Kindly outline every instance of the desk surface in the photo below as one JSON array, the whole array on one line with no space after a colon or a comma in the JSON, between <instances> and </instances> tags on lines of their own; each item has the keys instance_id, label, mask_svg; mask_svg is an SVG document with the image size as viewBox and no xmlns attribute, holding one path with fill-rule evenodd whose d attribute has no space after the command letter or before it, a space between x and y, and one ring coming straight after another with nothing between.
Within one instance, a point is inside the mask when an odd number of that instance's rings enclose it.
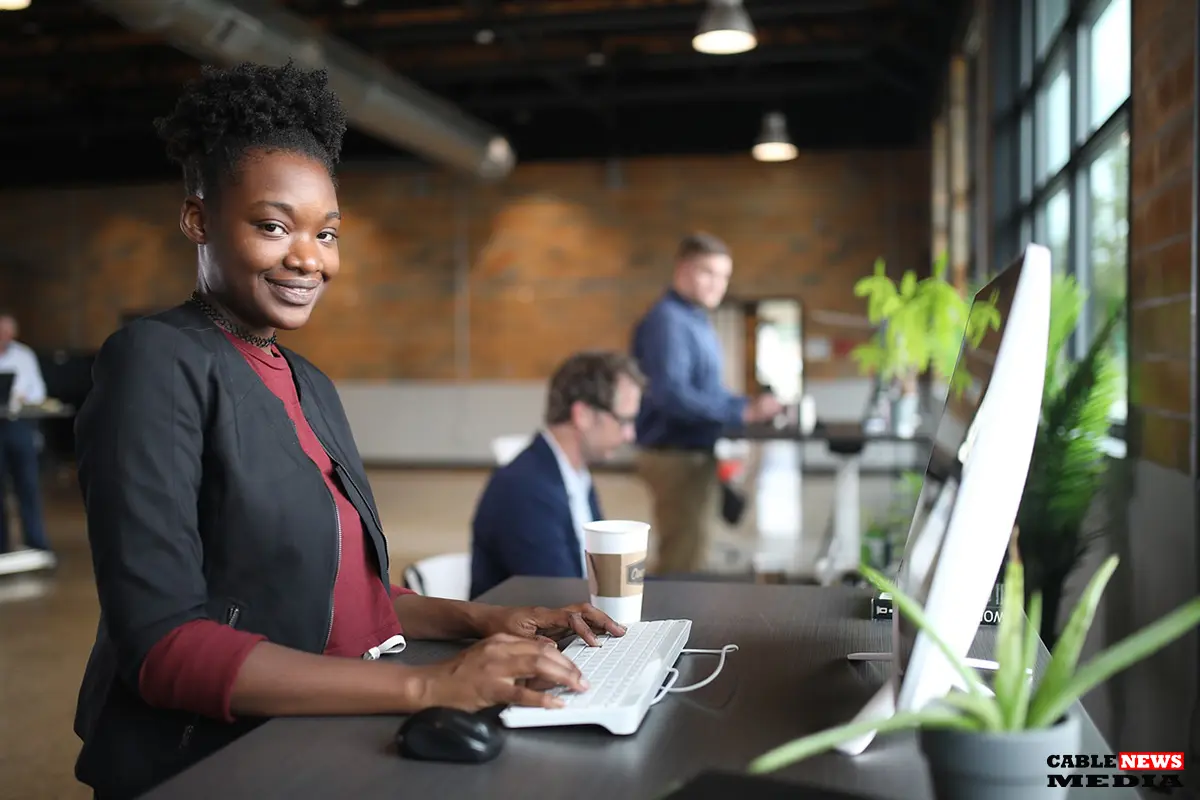
<instances>
[{"instance_id":1,"label":"desk surface","mask_svg":"<svg viewBox=\"0 0 1200 800\"><path fill-rule=\"evenodd\" d=\"M393 739L400 717L295 718L273 720L146 795L147 800L302 798L528 798L654 798L672 784L711 768L739 769L756 756L787 740L849 720L885 679L885 664L846 662L847 652L887 650L891 625L869 621L869 596L852 589L778 585L656 581L646 584L645 618L693 618L690 648L716 648L731 642L740 645L714 683L693 693L672 695L650 710L639 732L624 738L587 728L510 730L505 751L488 765L457 765L413 762L397 756ZM913 734L882 736L857 760L833 753L810 758L780 774L803 782L884 799L932 798L927 773ZM518 578L507 581L484 597L503 605L564 605L586 598L586 583L571 579ZM400 659L424 664L453 654L459 645L412 642ZM714 657L693 655L680 658L680 685L703 679L715 665ZM1086 719L1081 753L1109 753L1090 719ZM994 630L982 628L971 654L988 658ZM1113 800L1137 797L1128 790L1103 789L1104 796Z\"/></svg>"},{"instance_id":2,"label":"desk surface","mask_svg":"<svg viewBox=\"0 0 1200 800\"><path fill-rule=\"evenodd\" d=\"M15 415L8 413L0 414L0 419L42 420L47 419L67 419L75 416L75 409L70 406L48 409L36 406L27 406L22 408Z\"/></svg>"},{"instance_id":3,"label":"desk surface","mask_svg":"<svg viewBox=\"0 0 1200 800\"><path fill-rule=\"evenodd\" d=\"M853 442L865 445L871 443L887 443L902 444L906 443L927 444L931 443L931 435L925 431L919 431L911 436L901 436L892 430L876 433L865 432L860 421L829 421L818 423L811 432L806 434L795 423L780 427L770 424L754 424L728 429L722 432L722 437L732 440L755 441L776 441Z\"/></svg>"}]
</instances>

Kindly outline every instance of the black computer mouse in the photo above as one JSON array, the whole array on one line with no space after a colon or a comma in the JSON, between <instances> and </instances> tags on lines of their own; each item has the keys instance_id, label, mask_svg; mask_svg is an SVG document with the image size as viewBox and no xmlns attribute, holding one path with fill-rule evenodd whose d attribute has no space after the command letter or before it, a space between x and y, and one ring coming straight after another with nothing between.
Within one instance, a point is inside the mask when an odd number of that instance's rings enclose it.
<instances>
[{"instance_id":1,"label":"black computer mouse","mask_svg":"<svg viewBox=\"0 0 1200 800\"><path fill-rule=\"evenodd\" d=\"M504 742L504 731L499 721L487 716L447 707L431 707L411 715L397 730L396 741L402 756L419 760L470 763L483 763L491 760L499 754Z\"/></svg>"}]
</instances>

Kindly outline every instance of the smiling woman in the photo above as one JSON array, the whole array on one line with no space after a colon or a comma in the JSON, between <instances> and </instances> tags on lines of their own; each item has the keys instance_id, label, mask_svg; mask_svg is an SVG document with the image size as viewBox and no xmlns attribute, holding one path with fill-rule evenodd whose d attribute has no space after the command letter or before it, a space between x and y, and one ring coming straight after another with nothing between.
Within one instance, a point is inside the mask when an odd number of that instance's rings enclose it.
<instances>
[{"instance_id":1,"label":"smiling woman","mask_svg":"<svg viewBox=\"0 0 1200 800\"><path fill-rule=\"evenodd\" d=\"M579 671L552 643L571 632L595 645L594 631L624 633L606 616L587 604L560 609L507 608L422 597L390 585L387 542L363 465L334 384L308 361L275 343L276 330L301 328L339 268L337 235L340 217L333 178L346 118L323 73L288 66L206 70L158 125L171 157L183 167L186 193L179 226L197 250L197 287L188 303L130 322L106 341L95 361L92 388L78 415L75 440L102 619L79 696L75 728L83 743L75 774L103 800L137 796L265 721L279 715L406 713L438 705L473 711L498 704L556 706L561 701L526 684L584 689ZM379 656L404 649L406 637L484 640L444 663L412 668Z\"/></svg>"},{"instance_id":2,"label":"smiling woman","mask_svg":"<svg viewBox=\"0 0 1200 800\"><path fill-rule=\"evenodd\" d=\"M199 265L197 296L237 327L231 331L273 341L274 329L291 330L305 325L325 283L337 275L339 264L337 242L340 214L332 175L346 128L345 112L325 84L325 73L302 71L290 65L278 70L248 64L226 71L205 69L202 90L195 89L181 97L173 114L156 122L160 135L166 140L168 155L183 167L187 196L180 212L180 228L198 247ZM231 119L222 110L239 106L242 112Z\"/></svg>"}]
</instances>

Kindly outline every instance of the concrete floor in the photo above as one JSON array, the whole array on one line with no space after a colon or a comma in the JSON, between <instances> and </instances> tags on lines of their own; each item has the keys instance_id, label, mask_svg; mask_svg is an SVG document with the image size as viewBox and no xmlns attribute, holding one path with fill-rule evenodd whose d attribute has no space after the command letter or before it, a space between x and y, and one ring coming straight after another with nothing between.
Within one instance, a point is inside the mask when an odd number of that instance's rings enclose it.
<instances>
[{"instance_id":1,"label":"concrete floor","mask_svg":"<svg viewBox=\"0 0 1200 800\"><path fill-rule=\"evenodd\" d=\"M79 682L95 633L98 611L81 503L72 476L65 475L45 488L49 535L61 558L59 569L49 574L0 577L0 800L86 799L91 796L73 777L73 764L79 746L71 725ZM424 556L467 549L470 514L487 474L479 472L374 470L371 479L391 545L393 579L399 583L404 566ZM823 476L805 477L802 489L787 452L764 453L756 500L740 531L725 531L711 558L712 568L742 571L754 554L768 552L799 563L811 559L823 535L831 509L831 478ZM648 520L649 498L635 477L625 474L599 474L595 480L609 516ZM878 507L890 495L892 480L867 477L862 484L863 508Z\"/></svg>"}]
</instances>

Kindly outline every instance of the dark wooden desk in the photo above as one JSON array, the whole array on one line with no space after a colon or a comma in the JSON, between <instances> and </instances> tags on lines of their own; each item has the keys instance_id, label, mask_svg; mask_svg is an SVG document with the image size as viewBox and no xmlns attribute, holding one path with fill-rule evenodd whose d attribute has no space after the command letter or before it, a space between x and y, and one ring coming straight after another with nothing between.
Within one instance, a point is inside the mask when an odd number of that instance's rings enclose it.
<instances>
[{"instance_id":1,"label":"dark wooden desk","mask_svg":"<svg viewBox=\"0 0 1200 800\"><path fill-rule=\"evenodd\" d=\"M274 720L145 795L147 800L263 800L267 798L431 798L439 800L478 798L652 799L674 783L708 768L738 769L763 752L785 741L850 719L883 682L885 665L846 662L848 652L886 650L891 625L868 620L868 595L850 589L797 586L655 581L646 584L645 618L693 618L690 646L699 649L738 643L717 680L694 693L672 695L650 710L639 732L625 738L586 728L510 730L504 753L484 766L413 762L398 757L393 740L399 717L301 718ZM800 763L783 773L802 782L898 800L932 797L926 770L912 733L881 737L856 760L832 752ZM573 603L586 597L586 584L580 580L512 578L486 595L488 601L508 605ZM702 679L715 667L716 657L688 655L679 660L681 686ZM412 642L400 658L412 663L430 662L454 652L458 646ZM1084 753L1110 752L1089 719L1085 719ZM993 630L983 628L972 654L988 658ZM1136 796L1104 788L1104 797L1122 800Z\"/></svg>"},{"instance_id":2,"label":"dark wooden desk","mask_svg":"<svg viewBox=\"0 0 1200 800\"><path fill-rule=\"evenodd\" d=\"M37 406L27 406L22 408L14 415L7 413L1 417L5 419L40 420L70 419L77 413L72 406L65 406L58 408L48 409Z\"/></svg>"},{"instance_id":3,"label":"dark wooden desk","mask_svg":"<svg viewBox=\"0 0 1200 800\"><path fill-rule=\"evenodd\" d=\"M899 444L912 443L928 445L932 442L932 435L927 431L921 430L908 437L900 436L891 430L880 433L866 433L859 421L819 421L812 431L806 434L794 423L782 426L761 423L729 428L722 432L722 437L732 440L763 441L825 442L829 444L847 446L853 445L859 448L871 443L890 443Z\"/></svg>"}]
</instances>

